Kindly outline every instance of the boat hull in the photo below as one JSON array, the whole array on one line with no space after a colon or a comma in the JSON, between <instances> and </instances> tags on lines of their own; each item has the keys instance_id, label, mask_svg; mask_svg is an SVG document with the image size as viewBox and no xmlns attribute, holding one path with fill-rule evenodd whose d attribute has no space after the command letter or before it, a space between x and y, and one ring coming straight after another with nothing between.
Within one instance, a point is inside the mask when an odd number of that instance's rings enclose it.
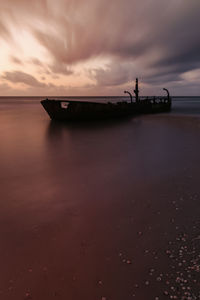
<instances>
[{"instance_id":1,"label":"boat hull","mask_svg":"<svg viewBox=\"0 0 200 300\"><path fill-rule=\"evenodd\" d=\"M116 103L102 103L78 101L58 100L52 100L46 99L41 101L42 105L52 120L67 121L85 121L116 118L124 117L136 114L158 113L170 111L171 107L171 99L164 99L161 101L151 101L148 99L140 101L137 103L135 102L129 103L125 101Z\"/></svg>"}]
</instances>

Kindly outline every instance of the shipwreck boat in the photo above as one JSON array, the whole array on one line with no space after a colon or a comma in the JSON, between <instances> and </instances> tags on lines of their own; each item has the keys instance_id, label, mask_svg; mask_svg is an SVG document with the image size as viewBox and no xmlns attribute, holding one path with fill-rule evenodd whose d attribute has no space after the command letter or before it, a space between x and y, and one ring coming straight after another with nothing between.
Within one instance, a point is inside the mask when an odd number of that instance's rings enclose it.
<instances>
[{"instance_id":1,"label":"shipwreck boat","mask_svg":"<svg viewBox=\"0 0 200 300\"><path fill-rule=\"evenodd\" d=\"M158 113L170 111L171 107L171 98L168 90L164 88L167 93L167 96L157 97L139 97L138 83L138 79L136 77L135 91L134 89L135 97L133 102L133 97L131 93L127 91L123 91L130 95L130 101L123 101L115 103L108 102L108 103L91 102L85 101L60 100L46 99L41 101L42 105L52 120L67 121L84 121L105 119L125 117L126 116L141 114Z\"/></svg>"}]
</instances>

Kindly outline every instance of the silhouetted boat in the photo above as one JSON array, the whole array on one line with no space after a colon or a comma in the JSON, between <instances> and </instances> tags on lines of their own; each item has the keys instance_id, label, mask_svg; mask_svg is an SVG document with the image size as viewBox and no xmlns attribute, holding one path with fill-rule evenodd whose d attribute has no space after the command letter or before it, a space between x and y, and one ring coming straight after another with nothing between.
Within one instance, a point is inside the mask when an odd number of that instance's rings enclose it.
<instances>
[{"instance_id":1,"label":"silhouetted boat","mask_svg":"<svg viewBox=\"0 0 200 300\"><path fill-rule=\"evenodd\" d=\"M41 101L42 105L49 115L52 120L71 121L83 121L116 118L128 116L136 114L158 113L170 111L171 107L171 98L167 89L163 89L167 92L167 96L159 97L153 97L139 98L138 79L136 79L136 83L134 92L135 94L135 102L133 102L132 94L128 91L124 91L124 93L128 93L130 96L130 102L124 101L113 103L110 102L106 103L91 102L83 101L60 100L56 100L46 99Z\"/></svg>"}]
</instances>

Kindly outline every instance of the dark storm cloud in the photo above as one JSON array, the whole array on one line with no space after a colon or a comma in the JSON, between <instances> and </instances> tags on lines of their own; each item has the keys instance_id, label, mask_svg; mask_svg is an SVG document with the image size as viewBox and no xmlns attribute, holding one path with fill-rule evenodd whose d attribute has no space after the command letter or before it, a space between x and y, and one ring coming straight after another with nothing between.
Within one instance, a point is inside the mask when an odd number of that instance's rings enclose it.
<instances>
[{"instance_id":1,"label":"dark storm cloud","mask_svg":"<svg viewBox=\"0 0 200 300\"><path fill-rule=\"evenodd\" d=\"M28 1L24 0L0 0L0 4L4 11L3 18L7 12L7 18L12 15L16 16L11 21L27 27L32 33L37 41L48 51L52 60L51 71L63 74L70 74L71 70L68 66L96 57L105 57L110 59L110 64L107 70L100 68L94 72L98 85L119 85L129 81L131 76L141 75L146 83L179 81L183 73L200 67L200 42L199 37L200 19L200 0L170 0L166 1L154 0L145 0L141 1L131 0L84 0L61 0L57 1L49 0L32 0ZM0 24L0 31L6 33L7 27Z\"/></svg>"},{"instance_id":2,"label":"dark storm cloud","mask_svg":"<svg viewBox=\"0 0 200 300\"><path fill-rule=\"evenodd\" d=\"M12 71L10 72L5 72L2 77L4 79L10 82L15 83L22 83L27 85L28 86L36 87L39 88L43 88L47 86L43 83L39 82L36 78L29 74L19 71Z\"/></svg>"},{"instance_id":3,"label":"dark storm cloud","mask_svg":"<svg viewBox=\"0 0 200 300\"><path fill-rule=\"evenodd\" d=\"M171 0L164 2L156 0L145 1L138 3L138 1L114 1L106 2L102 0L100 1L87 1L88 5L86 10L84 5L79 1L76 4L76 10L71 1L68 10L67 9L67 0L64 4L70 16L76 11L80 12L71 21L63 16L58 24L56 33L48 34L40 30L34 31L35 36L40 43L45 47L57 62L71 64L97 56L102 55L120 58L122 64L128 60L133 62L140 59L145 62L140 66L144 77L148 81L150 76L154 75L157 81L158 75L163 72L167 73L161 80L167 77L168 80L178 80L180 74L187 71L199 67L200 63L200 49L199 34L200 20L199 16L200 6L200 1L177 1ZM114 74L112 80L114 85L123 83L125 78L121 74L121 81L119 75L115 75L115 64L110 64L113 69L108 75ZM105 72L100 69L97 73L97 80L101 85L103 81L108 82L104 80ZM128 72L129 66L126 66Z\"/></svg>"},{"instance_id":4,"label":"dark storm cloud","mask_svg":"<svg viewBox=\"0 0 200 300\"><path fill-rule=\"evenodd\" d=\"M174 18L170 18L169 23L165 26L164 30L157 33L156 38L156 44L167 47L165 52L163 48L163 56L159 60L154 62L154 67L165 66L176 66L177 71L181 73L194 68L198 68L200 64L200 45L199 34L200 20L199 16L200 6L200 1L193 1L182 1L182 5L178 14Z\"/></svg>"}]
</instances>

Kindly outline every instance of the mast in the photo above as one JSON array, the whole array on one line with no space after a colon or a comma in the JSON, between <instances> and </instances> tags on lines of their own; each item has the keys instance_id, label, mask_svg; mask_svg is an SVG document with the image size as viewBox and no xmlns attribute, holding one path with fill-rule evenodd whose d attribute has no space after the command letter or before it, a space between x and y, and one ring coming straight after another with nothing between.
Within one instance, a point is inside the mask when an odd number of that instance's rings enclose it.
<instances>
[{"instance_id":1,"label":"mast","mask_svg":"<svg viewBox=\"0 0 200 300\"><path fill-rule=\"evenodd\" d=\"M139 95L138 82L138 78L136 78L135 88L134 92L135 94L136 102L139 102Z\"/></svg>"}]
</instances>

